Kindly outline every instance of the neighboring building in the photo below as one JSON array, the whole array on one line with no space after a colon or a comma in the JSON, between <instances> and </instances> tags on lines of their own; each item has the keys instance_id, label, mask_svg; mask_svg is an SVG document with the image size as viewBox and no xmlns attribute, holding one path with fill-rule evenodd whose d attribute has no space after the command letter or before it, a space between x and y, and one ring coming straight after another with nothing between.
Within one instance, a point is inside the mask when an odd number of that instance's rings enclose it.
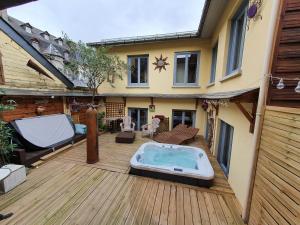
<instances>
[{"instance_id":1,"label":"neighboring building","mask_svg":"<svg viewBox=\"0 0 300 225\"><path fill-rule=\"evenodd\" d=\"M113 88L108 84L104 84L99 90L101 96L106 96L106 103L115 102L124 104L126 114L133 116L138 130L144 124L149 122L154 115L163 115L170 119L169 129L171 129L179 123L183 123L200 128L200 135L206 135L212 152L217 158L224 172L240 203L241 212L245 215L248 205L248 201L251 179L250 175L253 167L252 159L255 154L253 146L256 141L254 137L256 109L259 96L259 89L263 79L270 73L268 63L270 59L276 24L279 17L279 0L259 1L258 10L254 20L247 16L249 1L243 0L227 0L210 1L206 2L198 31L192 32L124 38L111 39L88 44L92 46L110 46L110 52L117 55L129 64L129 69L123 80L116 80ZM168 63L163 70L155 69L158 64L163 66L164 62L159 60L160 56ZM299 95L293 97L299 99Z\"/></svg>"},{"instance_id":2,"label":"neighboring building","mask_svg":"<svg viewBox=\"0 0 300 225\"><path fill-rule=\"evenodd\" d=\"M77 112L71 112L70 108L70 104L74 101L75 97L86 102L88 99L81 97L90 96L90 93L74 90L75 86L71 81L42 54L21 35L8 23L4 19L0 18L0 91L1 89L0 97L2 102L12 99L17 102L17 109L10 112L3 112L0 116L4 121L9 121L26 117L59 113L77 114ZM38 108L43 108L43 112L39 115ZM79 118L77 122L85 122Z\"/></svg>"},{"instance_id":3,"label":"neighboring building","mask_svg":"<svg viewBox=\"0 0 300 225\"><path fill-rule=\"evenodd\" d=\"M69 51L67 46L64 42L62 38L53 36L49 32L41 30L35 27L28 23L19 20L15 18L8 15L2 17L20 34L40 52L53 64L61 71L65 70L64 69L64 64L69 58Z\"/></svg>"},{"instance_id":4,"label":"neighboring building","mask_svg":"<svg viewBox=\"0 0 300 225\"><path fill-rule=\"evenodd\" d=\"M29 23L21 21L15 18L8 15L6 10L2 10L0 16L3 18L21 35L35 48L42 54L57 68L62 72L76 85L80 85L80 87L86 87L80 76L68 73L63 66L68 62L70 58L70 54L68 46L66 45L64 41L61 37L57 37L51 34L47 31L43 31L33 26Z\"/></svg>"}]
</instances>

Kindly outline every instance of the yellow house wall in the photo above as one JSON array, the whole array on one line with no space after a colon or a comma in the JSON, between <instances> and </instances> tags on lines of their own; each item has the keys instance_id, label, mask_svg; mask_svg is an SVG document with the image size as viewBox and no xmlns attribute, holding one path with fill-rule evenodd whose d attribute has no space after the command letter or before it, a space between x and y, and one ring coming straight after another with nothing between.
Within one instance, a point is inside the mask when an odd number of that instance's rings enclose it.
<instances>
[{"instance_id":1,"label":"yellow house wall","mask_svg":"<svg viewBox=\"0 0 300 225\"><path fill-rule=\"evenodd\" d=\"M206 89L206 93L236 90L248 88L258 87L263 74L263 67L264 57L266 57L268 26L270 26L270 18L272 6L276 0L263 1L260 13L263 19L249 22L249 30L246 30L242 64L240 73L236 73L237 77L223 81L224 77L226 73L228 48L230 33L230 21L239 7L241 2L237 0L231 0L228 5L221 20L222 21L218 26L214 34L211 43L213 47L218 39L218 51L215 84ZM230 104L229 107L221 107L219 111L219 118L234 127L234 130L230 166L228 178L229 183L234 191L243 209L246 207L251 171L251 158L254 153L251 147L253 144L253 135L249 131L250 123L234 104ZM214 154L217 155L218 141L218 134L215 138ZM248 111L251 112L251 104L244 104ZM209 76L207 76L207 85L209 82ZM219 132L219 126L215 129ZM219 120L217 124L219 125Z\"/></svg>"},{"instance_id":2,"label":"yellow house wall","mask_svg":"<svg viewBox=\"0 0 300 225\"><path fill-rule=\"evenodd\" d=\"M247 199L247 193L250 180L251 167L250 160L252 156L253 152L251 150L250 146L252 146L253 136L254 135L249 132L250 124L246 118L239 110L235 104L231 104L227 107L220 107L217 121L216 134L216 139L215 143L214 150L215 155L217 155L218 143L219 139L220 123L220 119L232 126L234 129L232 145L229 174L228 175L228 181L240 203L243 209L246 205ZM251 111L251 104L243 104L245 108L249 111Z\"/></svg>"},{"instance_id":3,"label":"yellow house wall","mask_svg":"<svg viewBox=\"0 0 300 225\"><path fill-rule=\"evenodd\" d=\"M169 117L170 121L169 127L171 130L172 122L172 110L192 110L196 112L195 121L195 127L200 129L199 130L199 134L204 134L204 130L205 126L204 122L205 114L203 110L198 106L196 111L196 104L194 99L154 99L155 111L156 112L151 112L148 110L148 122L149 124L153 116L158 115L164 115L165 117ZM128 115L128 108L146 108L148 109L151 103L150 98L128 98L127 97L126 102L125 114ZM123 102L123 99L119 98L107 98L106 101L109 102Z\"/></svg>"},{"instance_id":4,"label":"yellow house wall","mask_svg":"<svg viewBox=\"0 0 300 225\"><path fill-rule=\"evenodd\" d=\"M197 39L192 39L188 40L181 40L144 44L128 45L124 46L114 47L110 50L111 53L119 56L126 64L128 56L133 55L142 55L149 54L148 67L148 73L149 87L128 87L128 75L125 71L123 75L123 80L116 80L115 84L116 88L112 88L108 83L103 84L99 90L102 93L143 93L178 94L182 93L189 94L195 94L203 92L203 87L200 87L205 77L210 69L210 46L209 42ZM198 51L200 52L199 74L199 81L198 83L199 87L187 88L173 87L174 62L175 52ZM155 57L160 57L161 53L163 57L168 57L167 61L170 65L166 66L166 71L161 69L161 72L154 70L155 66L151 63L155 62Z\"/></svg>"},{"instance_id":5,"label":"yellow house wall","mask_svg":"<svg viewBox=\"0 0 300 225\"><path fill-rule=\"evenodd\" d=\"M234 16L242 1L240 0L231 0L228 5L217 28L214 33L211 43L213 47L218 40L218 50L216 72L216 80L214 84L206 89L206 92L214 92L238 90L247 88L258 87L262 76L263 76L263 64L266 53L268 28L270 25L272 6L276 0L262 1L262 5L260 9L260 13L262 16L262 20L258 19L255 21L250 21L249 26L249 30L246 30L242 63L240 72L233 74L239 76L226 80L222 81L226 73L228 54L228 46L230 35L231 18ZM209 82L209 74L205 79L206 86Z\"/></svg>"},{"instance_id":6,"label":"yellow house wall","mask_svg":"<svg viewBox=\"0 0 300 225\"><path fill-rule=\"evenodd\" d=\"M53 75L22 48L4 33L0 30L0 49L2 56L3 70L4 72L5 84L0 86L4 88L23 88L38 90L38 89L49 90L64 90L65 86L60 80ZM37 64L53 78L53 80L43 75L38 75L40 74L26 65L29 59L33 60Z\"/></svg>"}]
</instances>

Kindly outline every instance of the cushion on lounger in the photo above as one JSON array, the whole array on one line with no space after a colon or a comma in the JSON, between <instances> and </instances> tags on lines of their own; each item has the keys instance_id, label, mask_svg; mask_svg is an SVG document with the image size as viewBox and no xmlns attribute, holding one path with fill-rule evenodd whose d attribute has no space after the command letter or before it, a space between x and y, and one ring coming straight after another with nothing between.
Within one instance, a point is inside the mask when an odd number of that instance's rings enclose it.
<instances>
[{"instance_id":1,"label":"cushion on lounger","mask_svg":"<svg viewBox=\"0 0 300 225\"><path fill-rule=\"evenodd\" d=\"M86 134L87 130L87 129L86 125L82 124L75 124L75 133L78 134Z\"/></svg>"}]
</instances>

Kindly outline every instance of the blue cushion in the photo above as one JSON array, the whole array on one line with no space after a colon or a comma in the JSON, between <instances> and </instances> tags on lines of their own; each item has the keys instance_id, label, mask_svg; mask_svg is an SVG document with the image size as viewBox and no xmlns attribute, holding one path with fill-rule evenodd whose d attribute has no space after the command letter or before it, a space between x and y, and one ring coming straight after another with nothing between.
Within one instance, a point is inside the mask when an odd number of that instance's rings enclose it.
<instances>
[{"instance_id":1,"label":"blue cushion","mask_svg":"<svg viewBox=\"0 0 300 225\"><path fill-rule=\"evenodd\" d=\"M86 134L87 130L87 126L83 124L75 124L75 133L78 134Z\"/></svg>"}]
</instances>

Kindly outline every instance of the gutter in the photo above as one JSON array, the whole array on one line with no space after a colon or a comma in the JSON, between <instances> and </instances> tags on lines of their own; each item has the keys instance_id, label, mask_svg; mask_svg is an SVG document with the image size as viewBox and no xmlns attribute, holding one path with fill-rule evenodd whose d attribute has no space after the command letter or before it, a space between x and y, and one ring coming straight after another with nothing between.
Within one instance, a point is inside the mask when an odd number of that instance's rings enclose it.
<instances>
[{"instance_id":1,"label":"gutter","mask_svg":"<svg viewBox=\"0 0 300 225\"><path fill-rule=\"evenodd\" d=\"M253 193L257 164L258 157L260 144L260 137L261 137L263 121L266 104L266 99L268 90L269 78L268 74L270 73L272 64L272 57L274 46L277 37L274 37L274 33L276 34L278 23L277 19L279 14L280 6L281 1L275 0L272 9L272 13L270 17L271 18L268 32L266 53L263 65L264 65L260 84L259 95L256 114L255 123L254 135L254 139L252 147L252 151L254 152L253 156L251 160L251 170L249 186L249 190L247 194L247 204L242 213L242 217L246 223L248 223L250 214Z\"/></svg>"}]
</instances>

